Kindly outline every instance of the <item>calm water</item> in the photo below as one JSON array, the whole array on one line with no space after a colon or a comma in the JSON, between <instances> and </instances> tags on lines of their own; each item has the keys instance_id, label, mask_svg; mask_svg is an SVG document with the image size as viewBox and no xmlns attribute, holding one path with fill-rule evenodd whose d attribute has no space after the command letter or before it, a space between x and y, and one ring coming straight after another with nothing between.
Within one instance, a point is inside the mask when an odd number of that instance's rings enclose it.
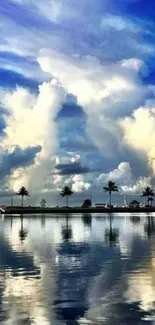
<instances>
[{"instance_id":1,"label":"calm water","mask_svg":"<svg viewBox=\"0 0 155 325\"><path fill-rule=\"evenodd\" d=\"M14 325L35 324L39 325L76 324L107 325L124 324L155 324L155 217L145 215L135 215L126 215L103 216L80 215L69 217L62 217L56 216L52 218L47 217L37 217L33 216L20 218L2 217L0 221L0 324Z\"/></svg>"}]
</instances>

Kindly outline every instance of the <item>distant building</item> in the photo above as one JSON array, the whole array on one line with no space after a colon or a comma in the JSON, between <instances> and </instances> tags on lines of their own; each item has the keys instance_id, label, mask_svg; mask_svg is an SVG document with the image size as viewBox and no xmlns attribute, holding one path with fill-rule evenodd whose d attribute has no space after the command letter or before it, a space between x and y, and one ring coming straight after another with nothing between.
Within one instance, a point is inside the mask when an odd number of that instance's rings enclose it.
<instances>
[{"instance_id":1,"label":"distant building","mask_svg":"<svg viewBox=\"0 0 155 325\"><path fill-rule=\"evenodd\" d=\"M140 207L140 203L138 201L134 200L130 202L129 207L132 208L139 208Z\"/></svg>"},{"instance_id":2,"label":"distant building","mask_svg":"<svg viewBox=\"0 0 155 325\"><path fill-rule=\"evenodd\" d=\"M99 207L97 208L101 207L99 208L106 207L106 204L104 203L98 203L94 205L96 206L94 207Z\"/></svg>"}]
</instances>

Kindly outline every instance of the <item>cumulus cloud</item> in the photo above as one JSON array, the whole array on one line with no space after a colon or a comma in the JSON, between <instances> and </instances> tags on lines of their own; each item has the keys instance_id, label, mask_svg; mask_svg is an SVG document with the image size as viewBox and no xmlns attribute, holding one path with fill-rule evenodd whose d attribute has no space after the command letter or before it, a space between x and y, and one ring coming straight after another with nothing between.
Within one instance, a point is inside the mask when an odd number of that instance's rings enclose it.
<instances>
[{"instance_id":1,"label":"cumulus cloud","mask_svg":"<svg viewBox=\"0 0 155 325\"><path fill-rule=\"evenodd\" d=\"M139 75L139 71L144 62L135 59L131 59L114 63L101 62L96 58L89 56L81 58L80 55L69 57L51 50L45 50L40 52L38 60L42 70L50 73L58 78L69 93L73 93L77 98L79 103L83 108L86 114L87 118L86 130L90 138L97 147L107 156L121 155L125 149L126 143L122 143L123 131L122 127L119 122L120 118L130 115L147 97L151 96L151 90L142 84Z\"/></svg>"},{"instance_id":2,"label":"cumulus cloud","mask_svg":"<svg viewBox=\"0 0 155 325\"><path fill-rule=\"evenodd\" d=\"M50 82L45 82L39 86L39 91L38 95L31 94L28 90L22 88L18 88L12 92L6 93L3 99L3 106L7 108L10 114L7 118L7 126L5 132L7 136L4 143L6 147L7 146L13 145L17 144L24 148L32 143L36 145L41 145L43 148L42 154L46 155L50 151L55 150L57 143L57 136L56 125L54 120L61 106L61 104L64 100L65 92L63 88L59 84L55 79Z\"/></svg>"},{"instance_id":3,"label":"cumulus cloud","mask_svg":"<svg viewBox=\"0 0 155 325\"><path fill-rule=\"evenodd\" d=\"M113 181L120 185L126 184L130 183L129 184L133 181L132 178L132 170L130 164L127 162L123 162L119 164L118 168L117 168L110 172L105 174L105 173L100 174L96 181L98 185L102 186L109 181Z\"/></svg>"},{"instance_id":4,"label":"cumulus cloud","mask_svg":"<svg viewBox=\"0 0 155 325\"><path fill-rule=\"evenodd\" d=\"M131 194L141 194L143 190L147 187L152 187L152 184L151 177L140 177L137 181L133 186L131 185L125 185L121 186L121 188L124 193Z\"/></svg>"},{"instance_id":5,"label":"cumulus cloud","mask_svg":"<svg viewBox=\"0 0 155 325\"><path fill-rule=\"evenodd\" d=\"M50 181L46 182L42 191L42 193L59 192L61 191L64 186L66 186L66 185L71 187L74 193L81 193L86 191L91 187L91 183L90 183L84 179L86 178L82 175L75 174L74 176L70 176L69 178L66 178L67 175L55 175L52 177L52 181Z\"/></svg>"},{"instance_id":6,"label":"cumulus cloud","mask_svg":"<svg viewBox=\"0 0 155 325\"><path fill-rule=\"evenodd\" d=\"M19 87L11 92L6 92L3 94L2 101L3 107L7 109L9 113L6 117L5 137L1 143L2 150L9 150L13 147L18 145L23 150L21 153L21 157L18 157L20 162L22 156L25 159L25 166L26 164L26 156L24 157L24 152L30 155L33 148L40 153L35 160L31 157L31 164L34 163L32 167L25 171L23 171L23 175L19 174L20 178L20 184L16 179L14 183L14 188L25 182L33 191L34 185L36 190L37 186L43 187L45 170L50 168L50 163L52 166L52 161L50 161L51 156L55 154L59 146L57 125L56 124L55 119L63 101L66 95L65 91L55 79L50 82L45 82L39 86L39 91L37 95L32 94L27 90ZM28 148L32 146L32 150ZM12 153L12 157L15 159ZM14 162L12 161L12 166Z\"/></svg>"},{"instance_id":7,"label":"cumulus cloud","mask_svg":"<svg viewBox=\"0 0 155 325\"><path fill-rule=\"evenodd\" d=\"M154 89L144 84L141 78L150 72L145 63L145 58L153 53L153 47L145 41L144 35L149 32L150 25L116 14L113 8L115 1L111 2L111 11L107 1L81 0L75 5L74 1L66 0L49 0L45 1L41 0L12 0L13 6L7 3L6 7L2 5L1 35L4 35L5 41L1 42L0 51L8 52L15 55L12 64L0 60L0 66L5 65L5 69L10 69L38 80L51 78L52 82L43 82L39 87L37 95L18 86L13 92L7 91L2 93L2 106L8 110L9 114L4 117L4 125L2 125L2 134L4 129L5 135L1 143L3 151L9 151L9 147L18 146L24 151L31 147L38 148L34 161L34 166L23 171L20 166L12 172L16 186L26 182L32 189L42 188L48 171L53 169L55 165L53 158L58 152L60 142L56 118L65 101L69 112L70 108L74 106L84 112L86 124L84 126L88 138L106 159L112 160L118 156L118 161L129 161L127 155L130 151L130 163L136 152L148 160L147 171L150 166L154 167L154 106L148 107L144 105L146 100L154 95ZM87 189L89 183L88 178L89 168L79 160L73 157L71 161L57 161L56 170L59 175L53 175L54 186L59 187L67 180L78 192ZM131 169L131 165L127 162L123 162L108 174L104 172L98 178L98 182L106 181L111 178L115 180L122 186L128 186L132 188L137 180ZM83 145L83 151L88 150L81 140L86 141L84 137L80 135L77 147L77 138L73 137L71 146L66 149L80 151ZM17 57L25 57L25 61L18 65ZM22 20L14 21L15 16L24 18ZM64 177L70 175L69 180ZM67 133L66 127L63 132Z\"/></svg>"},{"instance_id":8,"label":"cumulus cloud","mask_svg":"<svg viewBox=\"0 0 155 325\"><path fill-rule=\"evenodd\" d=\"M129 163L127 162L123 162L119 164L117 168L105 174L105 173L99 175L96 180L96 185L98 186L102 186L102 187L110 181L114 181L118 185L120 193L133 194L140 194L144 189L146 186L152 187L152 178L151 176L145 177L138 177L136 180L133 174L132 169Z\"/></svg>"},{"instance_id":9,"label":"cumulus cloud","mask_svg":"<svg viewBox=\"0 0 155 325\"><path fill-rule=\"evenodd\" d=\"M76 175L72 177L72 188L73 192L78 193L82 192L86 190L88 190L91 185L90 183L85 182L83 176L79 175Z\"/></svg>"},{"instance_id":10,"label":"cumulus cloud","mask_svg":"<svg viewBox=\"0 0 155 325\"><path fill-rule=\"evenodd\" d=\"M124 134L123 139L125 143L126 143L135 149L140 151L145 153L144 154L148 157L149 164L150 163L154 170L155 172L155 160L154 162L155 156L155 106L153 107L148 107L144 106L134 111L131 117L127 117L123 120L120 123L123 129Z\"/></svg>"},{"instance_id":11,"label":"cumulus cloud","mask_svg":"<svg viewBox=\"0 0 155 325\"><path fill-rule=\"evenodd\" d=\"M56 157L56 162L60 163L59 164L55 166L55 170L56 171L51 174L51 179L49 180L45 183L43 191L47 193L56 191L57 192L61 190L65 185L70 186L73 190L73 191L77 193L81 193L87 190L91 186L91 182L90 181L92 178L91 170L87 167L82 165L80 155L75 153L69 152L67 156ZM90 176L88 176L89 174L90 172Z\"/></svg>"},{"instance_id":12,"label":"cumulus cloud","mask_svg":"<svg viewBox=\"0 0 155 325\"><path fill-rule=\"evenodd\" d=\"M50 73L59 79L69 92L77 96L79 103L87 109L86 105L92 104L89 110L94 111L93 103L98 105L98 110L102 112L107 100L111 98L114 103L120 101L125 101L126 96L134 94L134 101L139 99L141 99L143 91L147 91L141 84L137 73L138 69L138 64L137 67L137 71L131 68L129 64L123 65L122 61L114 63L106 62L101 64L97 58L90 56L81 57L77 55L68 57L53 50L41 50L38 61L43 71ZM133 101L131 97L132 103L133 106Z\"/></svg>"}]
</instances>

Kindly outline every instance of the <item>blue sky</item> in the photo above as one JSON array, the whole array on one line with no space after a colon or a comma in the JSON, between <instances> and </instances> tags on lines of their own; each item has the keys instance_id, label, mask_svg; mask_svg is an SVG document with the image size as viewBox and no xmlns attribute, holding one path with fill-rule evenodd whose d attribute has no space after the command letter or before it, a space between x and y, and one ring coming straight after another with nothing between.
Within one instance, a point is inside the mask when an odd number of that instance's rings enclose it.
<instances>
[{"instance_id":1,"label":"blue sky","mask_svg":"<svg viewBox=\"0 0 155 325\"><path fill-rule=\"evenodd\" d=\"M1 192L17 191L20 186L25 185L31 193L31 203L38 203L41 197L46 197L49 204L55 204L58 200L59 191L64 185L70 185L75 193L73 201L80 203L83 197L90 195L90 191L94 191L96 196L95 200L104 201L101 188L111 179L116 181L120 189L120 193L128 195L139 194L145 186L154 186L155 128L155 75L154 50L155 40L154 27L155 5L154 1L132 0L87 0L83 1L67 0L2 0L0 6L0 107L1 165L2 171L0 181ZM113 198L117 201L118 197Z\"/></svg>"}]
</instances>

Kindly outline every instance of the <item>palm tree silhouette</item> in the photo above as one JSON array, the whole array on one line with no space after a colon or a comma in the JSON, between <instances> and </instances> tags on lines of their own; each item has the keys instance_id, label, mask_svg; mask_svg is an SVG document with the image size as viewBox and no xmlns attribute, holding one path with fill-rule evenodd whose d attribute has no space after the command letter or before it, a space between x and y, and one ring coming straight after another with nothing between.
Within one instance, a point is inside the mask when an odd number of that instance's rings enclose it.
<instances>
[{"instance_id":1,"label":"palm tree silhouette","mask_svg":"<svg viewBox=\"0 0 155 325\"><path fill-rule=\"evenodd\" d=\"M149 188L151 187L146 187L142 193L141 197L147 197L148 205L149 206L150 199L155 196L154 195L153 189Z\"/></svg>"},{"instance_id":2,"label":"palm tree silhouette","mask_svg":"<svg viewBox=\"0 0 155 325\"><path fill-rule=\"evenodd\" d=\"M25 187L23 187L25 186L21 187L19 191L18 190L17 195L21 196L22 200L21 203L22 208L23 206L24 195L25 196L29 196L29 193Z\"/></svg>"},{"instance_id":3,"label":"palm tree silhouette","mask_svg":"<svg viewBox=\"0 0 155 325\"><path fill-rule=\"evenodd\" d=\"M61 197L65 197L66 195L66 207L68 207L68 196L70 196L74 194L70 187L69 186L65 186L62 190L60 194Z\"/></svg>"},{"instance_id":4,"label":"palm tree silhouette","mask_svg":"<svg viewBox=\"0 0 155 325\"><path fill-rule=\"evenodd\" d=\"M111 205L111 196L112 192L118 192L118 188L116 184L114 183L116 182L110 181L109 180L108 185L107 187L103 187L103 190L104 188L105 192L109 192L109 205Z\"/></svg>"}]
</instances>

